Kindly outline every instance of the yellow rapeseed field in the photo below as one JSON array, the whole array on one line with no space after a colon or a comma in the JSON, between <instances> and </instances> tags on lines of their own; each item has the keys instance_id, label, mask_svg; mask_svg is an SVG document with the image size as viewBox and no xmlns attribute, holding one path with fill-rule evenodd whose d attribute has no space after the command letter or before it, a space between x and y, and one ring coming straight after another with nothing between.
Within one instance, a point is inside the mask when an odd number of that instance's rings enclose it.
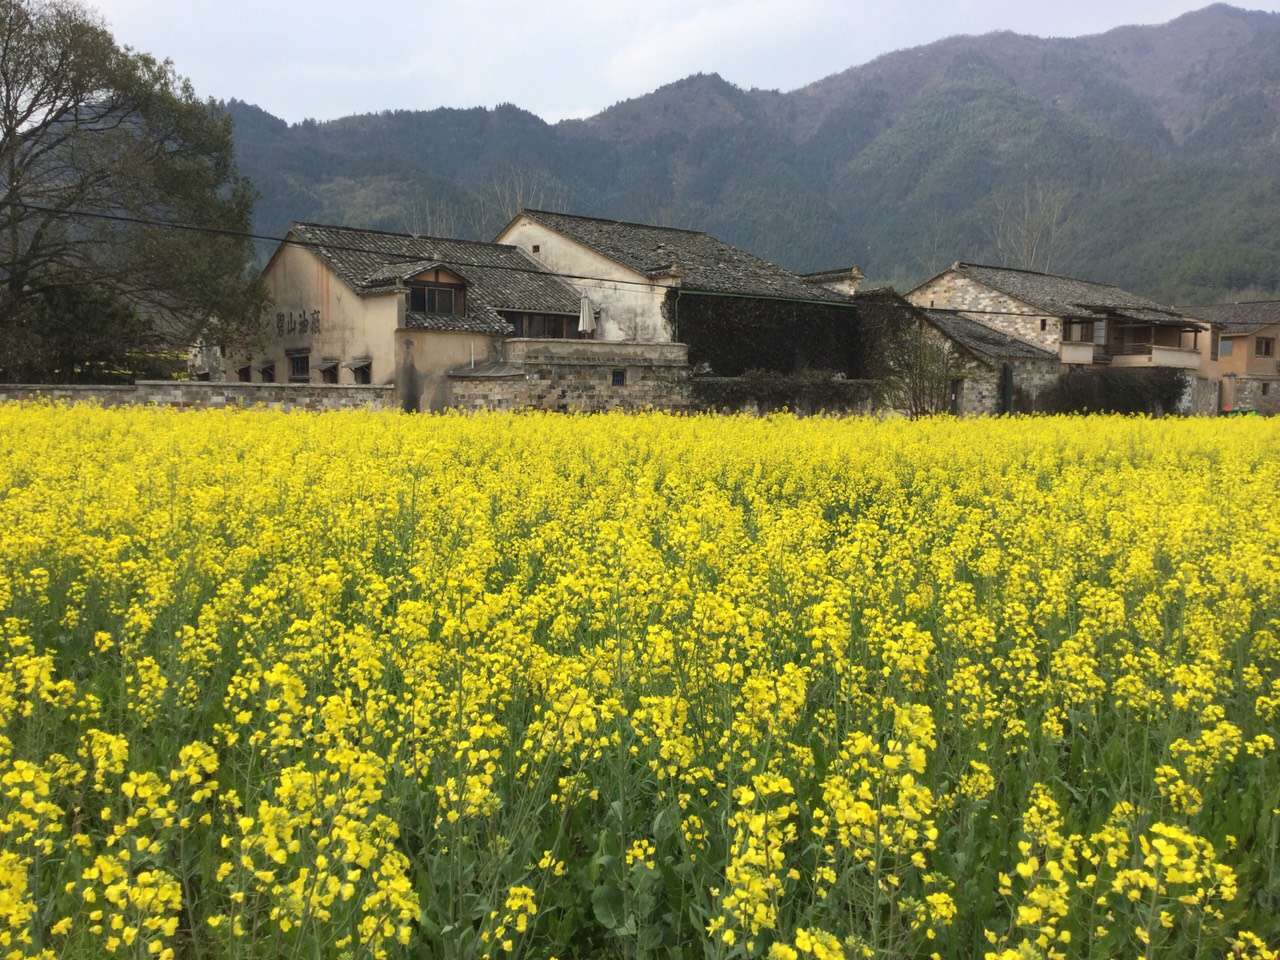
<instances>
[{"instance_id":1,"label":"yellow rapeseed field","mask_svg":"<svg viewBox=\"0 0 1280 960\"><path fill-rule=\"evenodd\" d=\"M300 414L0 406L0 957L87 958L557 957L860 958L1277 957L1280 927L1280 421L1067 419L899 422L647 416Z\"/></svg>"}]
</instances>

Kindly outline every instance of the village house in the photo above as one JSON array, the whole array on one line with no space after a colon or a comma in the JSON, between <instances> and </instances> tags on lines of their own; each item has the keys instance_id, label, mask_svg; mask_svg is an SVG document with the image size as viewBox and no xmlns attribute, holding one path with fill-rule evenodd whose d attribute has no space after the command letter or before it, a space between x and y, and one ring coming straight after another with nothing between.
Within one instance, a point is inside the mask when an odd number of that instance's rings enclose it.
<instances>
[{"instance_id":1,"label":"village house","mask_svg":"<svg viewBox=\"0 0 1280 960\"><path fill-rule=\"evenodd\" d=\"M499 343L518 329L556 330L561 335L576 332L579 304L575 290L512 246L308 223L295 223L264 269L263 278L273 306L260 347L224 361L224 370L240 381L348 384L397 384L401 405L409 409L437 409L448 404L448 372L455 367L485 365L499 358Z\"/></svg>"},{"instance_id":2,"label":"village house","mask_svg":"<svg viewBox=\"0 0 1280 960\"><path fill-rule=\"evenodd\" d=\"M927 325L926 334L941 339L950 345L952 354L950 369L950 412L957 415L1009 413L1033 408L1037 396L1054 382L1060 373L1061 365L1056 353L950 310L918 308Z\"/></svg>"},{"instance_id":3,"label":"village house","mask_svg":"<svg viewBox=\"0 0 1280 960\"><path fill-rule=\"evenodd\" d=\"M1228 412L1256 412L1272 414L1280 413L1280 299L1178 308L1187 314L1214 325L1221 339L1212 366L1212 374L1221 380L1221 410Z\"/></svg>"},{"instance_id":4,"label":"village house","mask_svg":"<svg viewBox=\"0 0 1280 960\"><path fill-rule=\"evenodd\" d=\"M861 348L850 335L859 319L849 295L814 283L702 231L529 209L521 211L499 234L496 241L515 245L548 270L564 276L589 303L595 319L594 338L602 340L687 344L692 366L732 377L750 369L789 370L822 366L856 376Z\"/></svg>"},{"instance_id":5,"label":"village house","mask_svg":"<svg viewBox=\"0 0 1280 960\"><path fill-rule=\"evenodd\" d=\"M1218 342L1211 324L1112 285L1041 272L959 261L907 293L908 300L921 307L953 310L968 318L1055 353L1064 367L1134 369L1172 368L1186 371L1191 379L1185 405L1188 412L1211 412L1216 409L1217 390L1213 367Z\"/></svg>"}]
</instances>

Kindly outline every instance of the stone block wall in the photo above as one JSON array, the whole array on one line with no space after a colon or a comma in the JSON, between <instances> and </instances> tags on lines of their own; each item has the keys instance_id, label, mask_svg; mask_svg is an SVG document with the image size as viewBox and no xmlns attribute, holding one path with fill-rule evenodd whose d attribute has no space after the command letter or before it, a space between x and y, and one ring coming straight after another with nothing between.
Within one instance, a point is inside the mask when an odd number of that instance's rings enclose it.
<instances>
[{"instance_id":1,"label":"stone block wall","mask_svg":"<svg viewBox=\"0 0 1280 960\"><path fill-rule=\"evenodd\" d=\"M971 319L1056 353L1061 342L1062 326L1059 318L1038 313L1031 306L955 272L947 272L908 294L907 299L916 306L974 312Z\"/></svg>"},{"instance_id":2,"label":"stone block wall","mask_svg":"<svg viewBox=\"0 0 1280 960\"><path fill-rule=\"evenodd\" d=\"M90 402L105 406L140 405L190 409L261 406L289 410L377 409L396 406L394 386L222 382L218 381L139 381L131 385L46 385L0 384L0 400L48 400L58 402Z\"/></svg>"},{"instance_id":3,"label":"stone block wall","mask_svg":"<svg viewBox=\"0 0 1280 960\"><path fill-rule=\"evenodd\" d=\"M1240 377L1235 379L1233 410L1252 412L1270 415L1280 414L1280 377L1266 378Z\"/></svg>"},{"instance_id":4,"label":"stone block wall","mask_svg":"<svg viewBox=\"0 0 1280 960\"><path fill-rule=\"evenodd\" d=\"M503 344L503 363L489 369L456 369L450 373L450 406L466 410L531 408L567 412L594 412L610 410L686 409L690 402L687 348L684 344L545 339L510 339Z\"/></svg>"}]
</instances>

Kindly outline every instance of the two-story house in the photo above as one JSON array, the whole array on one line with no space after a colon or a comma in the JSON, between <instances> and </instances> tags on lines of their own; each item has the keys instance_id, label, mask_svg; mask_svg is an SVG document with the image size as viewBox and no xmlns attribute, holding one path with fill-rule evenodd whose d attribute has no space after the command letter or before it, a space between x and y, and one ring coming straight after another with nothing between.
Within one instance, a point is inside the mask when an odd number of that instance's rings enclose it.
<instances>
[{"instance_id":1,"label":"two-story house","mask_svg":"<svg viewBox=\"0 0 1280 960\"><path fill-rule=\"evenodd\" d=\"M1280 413L1280 299L1179 308L1188 314L1213 324L1220 333L1220 343L1212 364L1212 372L1222 383L1222 410L1227 411L1253 411L1273 414Z\"/></svg>"},{"instance_id":2,"label":"two-story house","mask_svg":"<svg viewBox=\"0 0 1280 960\"><path fill-rule=\"evenodd\" d=\"M1064 364L1079 365L1108 364L1115 367L1174 367L1191 371L1203 371L1202 349L1211 345L1211 325L1171 308L1108 284L1040 272L958 261L946 270L920 284L906 295L917 306L957 310L970 318L1057 353Z\"/></svg>"}]
</instances>

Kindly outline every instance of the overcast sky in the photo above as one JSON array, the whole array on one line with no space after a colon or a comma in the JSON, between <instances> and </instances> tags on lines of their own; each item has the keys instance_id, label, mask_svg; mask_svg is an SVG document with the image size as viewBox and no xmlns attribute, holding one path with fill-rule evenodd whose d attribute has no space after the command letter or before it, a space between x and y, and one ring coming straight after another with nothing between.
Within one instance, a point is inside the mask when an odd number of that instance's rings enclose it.
<instances>
[{"instance_id":1,"label":"overcast sky","mask_svg":"<svg viewBox=\"0 0 1280 960\"><path fill-rule=\"evenodd\" d=\"M120 42L174 61L202 95L247 100L286 120L323 119L384 109L488 106L511 101L549 120L594 114L607 106L695 72L716 72L740 86L791 89L896 49L922 44L953 34L1007 29L1044 36L1076 36L1131 23L1159 23L1208 3L1171 0L950 0L946 2L853 2L849 0L647 0L643 3L557 0L417 0L88 0L106 19ZM1280 9L1278 0L1261 4L1265 9Z\"/></svg>"}]
</instances>

